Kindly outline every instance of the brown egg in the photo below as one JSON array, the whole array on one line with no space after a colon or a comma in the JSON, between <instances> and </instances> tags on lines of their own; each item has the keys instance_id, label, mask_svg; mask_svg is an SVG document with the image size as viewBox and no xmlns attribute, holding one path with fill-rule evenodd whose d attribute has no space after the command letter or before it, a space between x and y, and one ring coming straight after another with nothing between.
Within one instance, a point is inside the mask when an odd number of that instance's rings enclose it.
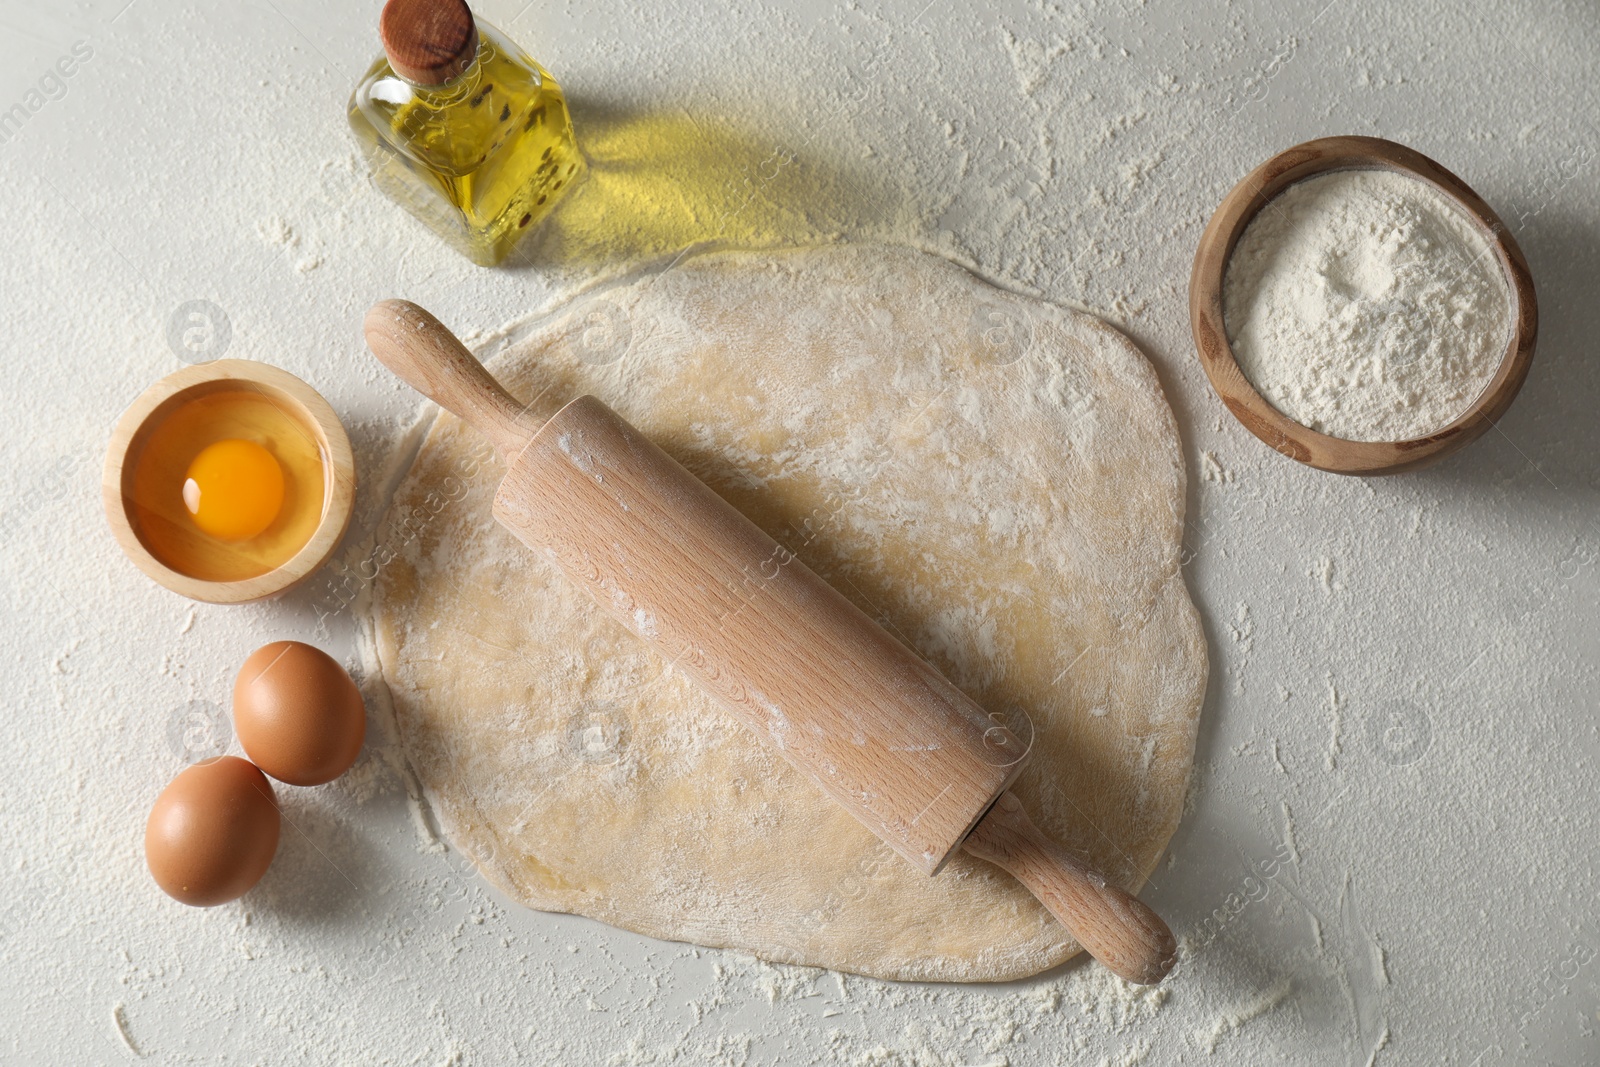
<instances>
[{"instance_id":1,"label":"brown egg","mask_svg":"<svg viewBox=\"0 0 1600 1067\"><path fill-rule=\"evenodd\" d=\"M365 709L358 688L340 664L321 650L300 642L282 641L263 646L247 659L236 680L232 701L235 732L248 757L267 774L290 785L309 786L333 781L355 762L365 735Z\"/></svg>"},{"instance_id":2,"label":"brown egg","mask_svg":"<svg viewBox=\"0 0 1600 1067\"><path fill-rule=\"evenodd\" d=\"M257 767L239 757L225 756L194 765L178 775L158 796L146 825L145 846L148 867L161 889L179 902L198 907L214 906L239 898L261 879L276 852L280 831L280 816L270 783Z\"/></svg>"}]
</instances>

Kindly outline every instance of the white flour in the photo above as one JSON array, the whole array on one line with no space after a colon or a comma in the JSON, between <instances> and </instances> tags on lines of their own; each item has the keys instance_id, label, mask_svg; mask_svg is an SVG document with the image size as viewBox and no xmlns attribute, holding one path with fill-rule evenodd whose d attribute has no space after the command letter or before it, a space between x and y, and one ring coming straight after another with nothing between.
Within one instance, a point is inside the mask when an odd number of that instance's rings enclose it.
<instances>
[{"instance_id":1,"label":"white flour","mask_svg":"<svg viewBox=\"0 0 1600 1067\"><path fill-rule=\"evenodd\" d=\"M1510 296L1501 268L1482 231L1442 194L1423 181L1388 170L1352 170L1324 174L1290 186L1257 215L1241 237L1230 259L1223 290L1229 338L1242 371L1268 401L1295 420L1325 434L1357 441L1405 440L1425 435L1448 425L1472 403L1495 373L1509 338Z\"/></svg>"}]
</instances>

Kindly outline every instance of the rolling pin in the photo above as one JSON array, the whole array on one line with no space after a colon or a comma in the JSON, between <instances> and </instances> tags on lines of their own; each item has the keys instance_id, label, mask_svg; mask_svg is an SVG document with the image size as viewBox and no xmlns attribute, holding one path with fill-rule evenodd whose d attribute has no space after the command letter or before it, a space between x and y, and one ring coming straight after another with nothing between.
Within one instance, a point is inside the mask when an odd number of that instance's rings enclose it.
<instances>
[{"instance_id":1,"label":"rolling pin","mask_svg":"<svg viewBox=\"0 0 1600 1067\"><path fill-rule=\"evenodd\" d=\"M1001 867L1022 882L1097 960L1128 981L1147 984L1162 979L1177 958L1174 937L1157 914L1041 833L1009 790L1028 752L1010 731L601 401L580 395L539 426L437 319L413 303L391 300L374 305L365 318L365 338L377 358L403 380L486 435L508 467L493 502L493 516L528 546L551 560L612 617L667 658L906 860L933 876L958 849Z\"/></svg>"}]
</instances>

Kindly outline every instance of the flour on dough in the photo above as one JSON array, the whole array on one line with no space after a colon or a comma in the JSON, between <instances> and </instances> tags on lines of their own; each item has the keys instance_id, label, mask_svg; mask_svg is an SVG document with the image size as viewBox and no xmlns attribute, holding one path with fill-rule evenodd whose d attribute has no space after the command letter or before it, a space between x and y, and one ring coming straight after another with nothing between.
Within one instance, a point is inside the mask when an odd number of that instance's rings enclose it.
<instances>
[{"instance_id":1,"label":"flour on dough","mask_svg":"<svg viewBox=\"0 0 1600 1067\"><path fill-rule=\"evenodd\" d=\"M781 252L700 254L659 273L579 297L570 312L533 323L491 369L540 415L587 391L605 401L1015 730L1032 738L1032 756L1015 789L1036 821L1127 887L1142 886L1178 823L1207 672L1202 632L1179 570L1185 480L1174 422L1150 365L1125 337L1098 319L997 290L947 261L907 249L838 247ZM402 745L444 834L503 892L538 909L573 912L645 934L892 979L998 981L1038 973L1079 951L1064 929L1009 875L961 854L934 879L915 871L490 519L491 495L503 471L482 440L451 415L439 415L398 491L379 543L397 553L373 588L374 634Z\"/></svg>"}]
</instances>

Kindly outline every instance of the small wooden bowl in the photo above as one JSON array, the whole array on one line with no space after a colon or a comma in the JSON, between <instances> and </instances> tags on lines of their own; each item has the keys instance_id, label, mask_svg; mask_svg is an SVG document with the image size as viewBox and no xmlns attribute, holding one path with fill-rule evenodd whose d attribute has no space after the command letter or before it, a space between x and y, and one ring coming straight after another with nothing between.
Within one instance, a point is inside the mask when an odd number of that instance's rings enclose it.
<instances>
[{"instance_id":1,"label":"small wooden bowl","mask_svg":"<svg viewBox=\"0 0 1600 1067\"><path fill-rule=\"evenodd\" d=\"M254 361L227 359L186 367L158 381L137 398L117 421L109 444L102 479L102 497L109 524L119 545L140 570L163 586L193 600L234 605L276 596L309 577L329 558L347 529L353 506L355 483L353 456L345 430L328 402L305 382L284 370ZM144 545L130 512L133 465L127 462L143 446L153 428L177 407L201 396L226 390L244 390L266 396L292 417L315 439L325 460L322 515L310 539L286 562L263 574L235 581L212 581L186 575L167 566Z\"/></svg>"},{"instance_id":2,"label":"small wooden bowl","mask_svg":"<svg viewBox=\"0 0 1600 1067\"><path fill-rule=\"evenodd\" d=\"M1193 266L1190 285L1191 327L1201 362L1218 396L1245 427L1275 450L1312 467L1338 473L1366 475L1396 473L1425 466L1457 450L1479 437L1505 413L1523 384L1533 356L1537 332L1537 304L1529 267L1518 245L1496 213L1463 181L1430 158L1395 142L1371 137L1337 136L1309 141L1277 154L1248 175L1224 198L1202 236ZM1423 180L1456 203L1482 230L1500 262L1513 302L1514 326L1498 371L1475 401L1452 423L1424 437L1392 442L1357 442L1322 434L1291 419L1259 394L1238 366L1227 337L1222 300L1225 271L1235 245L1258 211L1291 184L1335 169L1392 169Z\"/></svg>"}]
</instances>

